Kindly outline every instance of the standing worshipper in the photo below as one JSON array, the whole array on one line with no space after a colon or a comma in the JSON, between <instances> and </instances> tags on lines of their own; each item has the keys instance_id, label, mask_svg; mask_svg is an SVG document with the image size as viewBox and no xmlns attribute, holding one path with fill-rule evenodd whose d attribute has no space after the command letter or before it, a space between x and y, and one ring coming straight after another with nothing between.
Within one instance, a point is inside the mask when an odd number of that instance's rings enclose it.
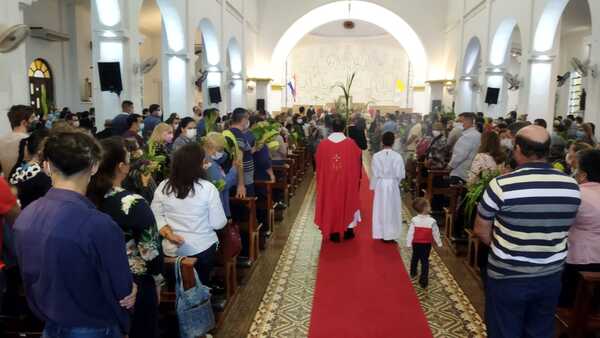
<instances>
[{"instance_id":1,"label":"standing worshipper","mask_svg":"<svg viewBox=\"0 0 600 338\"><path fill-rule=\"evenodd\" d=\"M390 132L386 132L382 137L383 150L377 153L373 156L370 188L375 192L373 206L373 238L382 240L385 242L395 242L400 236L402 225L402 203L399 186L401 181L405 178L405 171L404 162L402 156L391 149L395 140L395 135Z\"/></svg>"},{"instance_id":2,"label":"standing worshipper","mask_svg":"<svg viewBox=\"0 0 600 338\"><path fill-rule=\"evenodd\" d=\"M133 114L134 110L134 104L130 101L126 100L122 102L122 113L116 116L112 121L112 127L115 135L120 136L128 130L128 119L129 115Z\"/></svg>"},{"instance_id":3,"label":"standing worshipper","mask_svg":"<svg viewBox=\"0 0 600 338\"><path fill-rule=\"evenodd\" d=\"M448 166L451 170L450 177L451 182L455 184L462 182L463 183L468 180L468 176L471 166L480 146L481 140L481 134L475 127L475 114L471 113L462 113L463 127L464 131L454 146L451 159Z\"/></svg>"},{"instance_id":4,"label":"standing worshipper","mask_svg":"<svg viewBox=\"0 0 600 338\"><path fill-rule=\"evenodd\" d=\"M555 315L561 289L561 276L567 253L568 230L574 222L581 201L579 187L574 179L552 168L546 161L550 148L550 136L544 128L537 126L528 126L517 132L513 155L518 165L517 171L491 179L479 205L474 231L483 243L490 246L487 270L485 313L488 337L492 338L501 337L534 337L553 337L555 329Z\"/></svg>"},{"instance_id":5,"label":"standing worshipper","mask_svg":"<svg viewBox=\"0 0 600 338\"><path fill-rule=\"evenodd\" d=\"M144 126L142 131L144 140L148 140L152 134L155 127L162 122L162 113L160 105L156 104L152 104L149 108L149 114L143 121Z\"/></svg>"},{"instance_id":6,"label":"standing worshipper","mask_svg":"<svg viewBox=\"0 0 600 338\"><path fill-rule=\"evenodd\" d=\"M345 122L339 115L332 119L332 134L320 143L317 149L316 158L317 191L316 202L315 223L320 229L324 238L328 238L333 242L339 243L341 239L340 233L344 232L344 239L354 239L354 228L360 220L360 201L359 197L362 168L361 157L361 151L356 145L354 141L346 137L343 133L345 129Z\"/></svg>"},{"instance_id":7,"label":"standing worshipper","mask_svg":"<svg viewBox=\"0 0 600 338\"><path fill-rule=\"evenodd\" d=\"M374 118L368 129L368 135L370 151L373 154L378 153L381 148L380 142L382 134L382 127L384 122L378 109L375 114Z\"/></svg>"}]
</instances>

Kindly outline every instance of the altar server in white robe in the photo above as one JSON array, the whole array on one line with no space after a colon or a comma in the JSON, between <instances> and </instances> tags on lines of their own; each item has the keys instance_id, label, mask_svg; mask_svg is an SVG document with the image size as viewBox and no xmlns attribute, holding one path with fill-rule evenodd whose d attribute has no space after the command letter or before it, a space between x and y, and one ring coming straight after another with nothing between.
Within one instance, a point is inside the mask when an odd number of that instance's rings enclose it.
<instances>
[{"instance_id":1,"label":"altar server in white robe","mask_svg":"<svg viewBox=\"0 0 600 338\"><path fill-rule=\"evenodd\" d=\"M405 177L405 168L403 159L401 155L392 149L395 139L395 135L390 132L385 132L382 137L382 141L383 149L374 155L372 161L372 171L370 181L370 187L374 192L374 201L372 219L373 229L372 233L374 239L380 239L386 242L394 242L398 240L400 236L402 227L402 204L400 190L400 183Z\"/></svg>"}]
</instances>

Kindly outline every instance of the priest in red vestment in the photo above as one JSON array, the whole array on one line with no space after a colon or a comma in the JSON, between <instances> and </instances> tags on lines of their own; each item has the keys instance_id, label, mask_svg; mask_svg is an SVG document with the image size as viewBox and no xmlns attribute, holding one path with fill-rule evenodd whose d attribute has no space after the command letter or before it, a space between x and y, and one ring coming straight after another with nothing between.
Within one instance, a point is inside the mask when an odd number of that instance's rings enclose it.
<instances>
[{"instance_id":1,"label":"priest in red vestment","mask_svg":"<svg viewBox=\"0 0 600 338\"><path fill-rule=\"evenodd\" d=\"M316 165L317 187L315 223L320 229L324 238L329 237L332 242L340 242L340 234L344 232L344 239L350 239L354 237L353 229L360 220L360 200L359 193L362 170L362 152L353 140L344 136L345 124L344 119L337 115L332 122L332 134L326 139L320 142L316 154Z\"/></svg>"}]
</instances>

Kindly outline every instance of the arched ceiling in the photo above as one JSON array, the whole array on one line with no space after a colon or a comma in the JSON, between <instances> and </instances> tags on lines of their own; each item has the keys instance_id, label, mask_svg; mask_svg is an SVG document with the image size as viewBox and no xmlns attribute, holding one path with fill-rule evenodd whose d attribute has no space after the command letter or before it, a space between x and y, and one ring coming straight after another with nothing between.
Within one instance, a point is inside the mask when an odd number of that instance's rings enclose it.
<instances>
[{"instance_id":1,"label":"arched ceiling","mask_svg":"<svg viewBox=\"0 0 600 338\"><path fill-rule=\"evenodd\" d=\"M352 29L346 29L343 25L346 20L340 20L325 24L315 29L309 34L324 37L371 37L388 35L388 32L378 26L364 21L356 20L351 20L356 26Z\"/></svg>"}]
</instances>

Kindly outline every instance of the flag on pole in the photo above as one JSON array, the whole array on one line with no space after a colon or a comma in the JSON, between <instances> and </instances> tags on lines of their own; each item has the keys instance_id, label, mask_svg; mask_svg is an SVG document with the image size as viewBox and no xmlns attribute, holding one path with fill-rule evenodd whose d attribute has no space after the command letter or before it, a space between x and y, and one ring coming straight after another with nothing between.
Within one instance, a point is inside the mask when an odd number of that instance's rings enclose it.
<instances>
[{"instance_id":1,"label":"flag on pole","mask_svg":"<svg viewBox=\"0 0 600 338\"><path fill-rule=\"evenodd\" d=\"M294 103L296 100L296 93L297 95L296 88L296 75L294 74L290 80L289 79L288 86L289 88L294 100Z\"/></svg>"}]
</instances>

